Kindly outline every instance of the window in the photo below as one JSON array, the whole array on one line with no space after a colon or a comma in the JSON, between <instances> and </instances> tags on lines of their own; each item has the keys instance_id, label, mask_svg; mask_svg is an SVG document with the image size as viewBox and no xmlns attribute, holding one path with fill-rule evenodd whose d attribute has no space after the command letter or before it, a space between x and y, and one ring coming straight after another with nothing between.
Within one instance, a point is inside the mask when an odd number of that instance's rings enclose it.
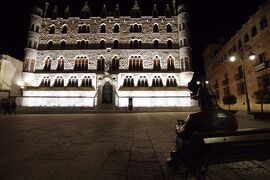
<instances>
[{"instance_id":1,"label":"window","mask_svg":"<svg viewBox=\"0 0 270 180\"><path fill-rule=\"evenodd\" d=\"M104 71L105 69L105 59L102 57L101 56L98 60L97 66L97 70L100 71Z\"/></svg>"},{"instance_id":2,"label":"window","mask_svg":"<svg viewBox=\"0 0 270 180\"><path fill-rule=\"evenodd\" d=\"M26 73L28 71L29 59L25 59L24 63L23 64L23 68ZM0 63L2 63L1 60ZM1 69L0 68L0 70L1 70Z\"/></svg>"},{"instance_id":3,"label":"window","mask_svg":"<svg viewBox=\"0 0 270 180\"><path fill-rule=\"evenodd\" d=\"M135 70L133 71L143 70L143 61L141 57L142 56L131 56L131 58L129 60L129 70Z\"/></svg>"},{"instance_id":4,"label":"window","mask_svg":"<svg viewBox=\"0 0 270 180\"><path fill-rule=\"evenodd\" d=\"M66 48L66 41L62 41L61 44L61 50L65 50Z\"/></svg>"},{"instance_id":5,"label":"window","mask_svg":"<svg viewBox=\"0 0 270 180\"><path fill-rule=\"evenodd\" d=\"M62 34L67 34L67 26L65 24L62 29Z\"/></svg>"},{"instance_id":6,"label":"window","mask_svg":"<svg viewBox=\"0 0 270 180\"><path fill-rule=\"evenodd\" d=\"M51 26L49 32L49 34L55 34L55 26Z\"/></svg>"},{"instance_id":7,"label":"window","mask_svg":"<svg viewBox=\"0 0 270 180\"><path fill-rule=\"evenodd\" d=\"M185 30L186 28L186 22L183 22L182 25L182 30Z\"/></svg>"},{"instance_id":8,"label":"window","mask_svg":"<svg viewBox=\"0 0 270 180\"><path fill-rule=\"evenodd\" d=\"M119 69L119 58L115 57L112 59L111 70L114 71L118 71Z\"/></svg>"},{"instance_id":9,"label":"window","mask_svg":"<svg viewBox=\"0 0 270 180\"><path fill-rule=\"evenodd\" d=\"M134 26L134 31L132 32L139 32L139 27L136 23Z\"/></svg>"},{"instance_id":10,"label":"window","mask_svg":"<svg viewBox=\"0 0 270 180\"><path fill-rule=\"evenodd\" d=\"M49 41L48 44L48 48L50 51L53 47L53 41Z\"/></svg>"},{"instance_id":11,"label":"window","mask_svg":"<svg viewBox=\"0 0 270 180\"><path fill-rule=\"evenodd\" d=\"M126 78L124 80L123 87L134 87L134 78L133 80L132 76L126 76Z\"/></svg>"},{"instance_id":12,"label":"window","mask_svg":"<svg viewBox=\"0 0 270 180\"><path fill-rule=\"evenodd\" d=\"M75 76L71 76L71 77L68 82L68 85L66 86L71 87L78 87L78 78Z\"/></svg>"},{"instance_id":13,"label":"window","mask_svg":"<svg viewBox=\"0 0 270 180\"><path fill-rule=\"evenodd\" d=\"M152 81L152 87L163 87L163 83L162 80L160 76L154 76L153 80Z\"/></svg>"},{"instance_id":14,"label":"window","mask_svg":"<svg viewBox=\"0 0 270 180\"><path fill-rule=\"evenodd\" d=\"M40 84L40 87L50 87L50 77L49 76L45 76L45 78L44 76Z\"/></svg>"},{"instance_id":15,"label":"window","mask_svg":"<svg viewBox=\"0 0 270 180\"><path fill-rule=\"evenodd\" d=\"M154 33L158 33L159 32L159 28L157 24L154 24L153 27L153 31Z\"/></svg>"},{"instance_id":16,"label":"window","mask_svg":"<svg viewBox=\"0 0 270 180\"><path fill-rule=\"evenodd\" d=\"M113 26L115 27L114 28L113 32L115 33L119 33L120 30L118 29L120 29L118 24L117 24Z\"/></svg>"},{"instance_id":17,"label":"window","mask_svg":"<svg viewBox=\"0 0 270 180\"><path fill-rule=\"evenodd\" d=\"M75 61L74 70L75 71L87 71L88 69L88 58L85 56L78 56Z\"/></svg>"},{"instance_id":18,"label":"window","mask_svg":"<svg viewBox=\"0 0 270 180\"><path fill-rule=\"evenodd\" d=\"M175 77L174 76L170 76L167 78L166 85L168 87L177 87L177 83Z\"/></svg>"},{"instance_id":19,"label":"window","mask_svg":"<svg viewBox=\"0 0 270 180\"><path fill-rule=\"evenodd\" d=\"M172 27L169 23L166 27L167 34L168 33L172 33Z\"/></svg>"},{"instance_id":20,"label":"window","mask_svg":"<svg viewBox=\"0 0 270 180\"><path fill-rule=\"evenodd\" d=\"M45 60L44 71L50 71L51 69L51 63L52 59L49 57Z\"/></svg>"},{"instance_id":21,"label":"window","mask_svg":"<svg viewBox=\"0 0 270 180\"><path fill-rule=\"evenodd\" d=\"M268 23L266 17L263 17L260 22L260 26L261 30L265 29L267 27Z\"/></svg>"},{"instance_id":22,"label":"window","mask_svg":"<svg viewBox=\"0 0 270 180\"><path fill-rule=\"evenodd\" d=\"M100 43L100 49L105 49L106 48L106 44L105 40L101 40Z\"/></svg>"},{"instance_id":23,"label":"window","mask_svg":"<svg viewBox=\"0 0 270 180\"><path fill-rule=\"evenodd\" d=\"M154 48L157 49L159 48L159 42L160 41L156 40L154 42Z\"/></svg>"},{"instance_id":24,"label":"window","mask_svg":"<svg viewBox=\"0 0 270 180\"><path fill-rule=\"evenodd\" d=\"M64 81L63 77L59 76L58 76L55 81L53 87L64 87Z\"/></svg>"},{"instance_id":25,"label":"window","mask_svg":"<svg viewBox=\"0 0 270 180\"><path fill-rule=\"evenodd\" d=\"M251 30L251 33L252 37L256 36L257 34L257 27L255 26L253 26Z\"/></svg>"},{"instance_id":26,"label":"window","mask_svg":"<svg viewBox=\"0 0 270 180\"><path fill-rule=\"evenodd\" d=\"M249 36L247 32L244 37L244 41L245 43L249 42Z\"/></svg>"},{"instance_id":27,"label":"window","mask_svg":"<svg viewBox=\"0 0 270 180\"><path fill-rule=\"evenodd\" d=\"M185 57L185 70L190 70L190 66L189 59L188 57Z\"/></svg>"},{"instance_id":28,"label":"window","mask_svg":"<svg viewBox=\"0 0 270 180\"><path fill-rule=\"evenodd\" d=\"M260 90L268 90L269 92L270 88L270 75L268 74L257 78L258 85Z\"/></svg>"},{"instance_id":29,"label":"window","mask_svg":"<svg viewBox=\"0 0 270 180\"><path fill-rule=\"evenodd\" d=\"M169 58L167 60L167 70L170 71L174 71L174 60L170 55Z\"/></svg>"},{"instance_id":30,"label":"window","mask_svg":"<svg viewBox=\"0 0 270 180\"><path fill-rule=\"evenodd\" d=\"M237 92L239 96L240 94L240 96L245 94L245 87L244 83L239 83L241 84L237 84Z\"/></svg>"},{"instance_id":31,"label":"window","mask_svg":"<svg viewBox=\"0 0 270 180\"><path fill-rule=\"evenodd\" d=\"M62 56L58 61L57 71L64 71L64 59Z\"/></svg>"},{"instance_id":32,"label":"window","mask_svg":"<svg viewBox=\"0 0 270 180\"><path fill-rule=\"evenodd\" d=\"M153 64L153 70L156 71L160 71L161 69L160 63L160 59L157 55L154 59Z\"/></svg>"},{"instance_id":33,"label":"window","mask_svg":"<svg viewBox=\"0 0 270 180\"><path fill-rule=\"evenodd\" d=\"M140 87L148 87L148 81L146 77L147 76L140 76L140 78L139 78L137 86Z\"/></svg>"},{"instance_id":34,"label":"window","mask_svg":"<svg viewBox=\"0 0 270 180\"><path fill-rule=\"evenodd\" d=\"M167 43L167 47L168 49L172 49L173 47L172 40L168 40Z\"/></svg>"},{"instance_id":35,"label":"window","mask_svg":"<svg viewBox=\"0 0 270 180\"><path fill-rule=\"evenodd\" d=\"M102 26L101 24L100 33L106 33L106 27L104 24Z\"/></svg>"},{"instance_id":36,"label":"window","mask_svg":"<svg viewBox=\"0 0 270 180\"><path fill-rule=\"evenodd\" d=\"M82 79L81 87L92 87L92 80L90 76L84 76L83 81Z\"/></svg>"},{"instance_id":37,"label":"window","mask_svg":"<svg viewBox=\"0 0 270 180\"><path fill-rule=\"evenodd\" d=\"M34 58L31 62L30 68L30 72L34 72L35 68L35 61Z\"/></svg>"},{"instance_id":38,"label":"window","mask_svg":"<svg viewBox=\"0 0 270 180\"><path fill-rule=\"evenodd\" d=\"M265 52L264 52L260 54L259 55L259 62L262 63L266 61L265 54Z\"/></svg>"},{"instance_id":39,"label":"window","mask_svg":"<svg viewBox=\"0 0 270 180\"><path fill-rule=\"evenodd\" d=\"M135 24L133 25L131 25L130 28L130 32L133 33L142 32L142 28L141 25Z\"/></svg>"},{"instance_id":40,"label":"window","mask_svg":"<svg viewBox=\"0 0 270 180\"><path fill-rule=\"evenodd\" d=\"M114 40L113 44L113 48L116 49L120 48L119 47L119 41L118 40Z\"/></svg>"},{"instance_id":41,"label":"window","mask_svg":"<svg viewBox=\"0 0 270 180\"><path fill-rule=\"evenodd\" d=\"M36 32L39 33L40 27L38 26L36 26Z\"/></svg>"}]
</instances>

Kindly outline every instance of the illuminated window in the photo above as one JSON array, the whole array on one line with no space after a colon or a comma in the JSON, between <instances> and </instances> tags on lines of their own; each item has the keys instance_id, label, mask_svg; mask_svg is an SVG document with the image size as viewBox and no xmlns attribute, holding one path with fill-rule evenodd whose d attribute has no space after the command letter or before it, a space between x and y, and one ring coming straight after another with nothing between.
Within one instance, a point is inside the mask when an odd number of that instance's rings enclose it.
<instances>
[{"instance_id":1,"label":"illuminated window","mask_svg":"<svg viewBox=\"0 0 270 180\"><path fill-rule=\"evenodd\" d=\"M51 62L52 60L49 56L45 61L44 71L50 71L51 69Z\"/></svg>"},{"instance_id":2,"label":"illuminated window","mask_svg":"<svg viewBox=\"0 0 270 180\"><path fill-rule=\"evenodd\" d=\"M64 71L64 59L62 56L58 61L57 71Z\"/></svg>"},{"instance_id":3,"label":"illuminated window","mask_svg":"<svg viewBox=\"0 0 270 180\"><path fill-rule=\"evenodd\" d=\"M97 65L97 70L100 71L104 71L105 69L105 59L102 57L101 56L98 60Z\"/></svg>"},{"instance_id":4,"label":"illuminated window","mask_svg":"<svg viewBox=\"0 0 270 180\"><path fill-rule=\"evenodd\" d=\"M30 67L30 72L34 72L35 68L35 61L34 58L31 62Z\"/></svg>"},{"instance_id":5,"label":"illuminated window","mask_svg":"<svg viewBox=\"0 0 270 180\"><path fill-rule=\"evenodd\" d=\"M74 70L75 71L87 71L88 69L88 58L85 56L78 56L75 61Z\"/></svg>"},{"instance_id":6,"label":"illuminated window","mask_svg":"<svg viewBox=\"0 0 270 180\"><path fill-rule=\"evenodd\" d=\"M141 57L139 56L131 56L131 58L129 60L129 70L137 71L142 70L143 70L143 61Z\"/></svg>"},{"instance_id":7,"label":"illuminated window","mask_svg":"<svg viewBox=\"0 0 270 180\"><path fill-rule=\"evenodd\" d=\"M159 57L157 56L156 56L153 62L153 70L158 71L160 71L161 70L160 61Z\"/></svg>"},{"instance_id":8,"label":"illuminated window","mask_svg":"<svg viewBox=\"0 0 270 180\"><path fill-rule=\"evenodd\" d=\"M114 71L118 71L119 69L119 58L115 57L112 59L111 70Z\"/></svg>"},{"instance_id":9,"label":"illuminated window","mask_svg":"<svg viewBox=\"0 0 270 180\"><path fill-rule=\"evenodd\" d=\"M174 71L175 67L174 69L174 60L170 55L169 58L167 60L167 70L170 71Z\"/></svg>"}]
</instances>

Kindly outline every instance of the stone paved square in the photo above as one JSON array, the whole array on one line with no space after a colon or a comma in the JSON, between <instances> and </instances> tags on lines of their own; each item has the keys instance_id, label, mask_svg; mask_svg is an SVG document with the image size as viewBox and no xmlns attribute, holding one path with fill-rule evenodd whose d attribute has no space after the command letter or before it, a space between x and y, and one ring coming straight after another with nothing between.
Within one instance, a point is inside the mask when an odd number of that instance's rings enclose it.
<instances>
[{"instance_id":1,"label":"stone paved square","mask_svg":"<svg viewBox=\"0 0 270 180\"><path fill-rule=\"evenodd\" d=\"M185 119L189 113L163 112L165 113L131 113L77 114L53 114L49 115L37 114L22 114L7 116L0 115L0 180L21 180L52 179L75 180L79 179L98 180L149 180L165 180L184 179L185 169L179 169L175 171L167 167L166 160L169 156L170 151L174 149L175 130L174 127L176 119ZM250 161L211 166L207 175L207 179L211 180L222 179L250 179L265 180L270 178L270 161L262 162ZM263 128L270 127L270 121L256 121L250 116L240 112L237 116L239 123L241 129L248 128Z\"/></svg>"}]
</instances>

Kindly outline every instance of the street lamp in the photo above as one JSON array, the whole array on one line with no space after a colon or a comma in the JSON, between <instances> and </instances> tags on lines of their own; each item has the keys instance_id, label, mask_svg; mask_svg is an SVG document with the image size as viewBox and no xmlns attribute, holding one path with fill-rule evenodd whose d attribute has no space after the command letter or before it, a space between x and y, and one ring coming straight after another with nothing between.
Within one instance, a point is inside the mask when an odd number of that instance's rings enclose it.
<instances>
[{"instance_id":1,"label":"street lamp","mask_svg":"<svg viewBox=\"0 0 270 180\"><path fill-rule=\"evenodd\" d=\"M245 93L246 99L247 111L250 112L251 112L250 105L250 103L248 95L248 90L247 86L246 77L244 66L244 54L242 53L244 53L241 49L240 53L240 57L239 58L241 61L242 72L244 81ZM252 52L251 52L248 57L250 61L251 60L252 61L256 59L256 55ZM230 62L235 62L237 59L236 55L231 55L229 58Z\"/></svg>"}]
</instances>

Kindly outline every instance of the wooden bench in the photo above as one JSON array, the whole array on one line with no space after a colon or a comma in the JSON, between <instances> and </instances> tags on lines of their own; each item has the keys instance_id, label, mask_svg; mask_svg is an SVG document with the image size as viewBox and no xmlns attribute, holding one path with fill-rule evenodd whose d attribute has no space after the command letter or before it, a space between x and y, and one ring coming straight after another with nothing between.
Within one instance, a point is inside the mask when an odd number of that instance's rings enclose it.
<instances>
[{"instance_id":1,"label":"wooden bench","mask_svg":"<svg viewBox=\"0 0 270 180\"><path fill-rule=\"evenodd\" d=\"M187 172L186 177L191 173L198 179L204 179L207 172L208 167L211 165L229 163L234 162L255 160L262 161L268 160L270 157L270 129L248 129L232 132L225 132L203 133L193 133L191 140L184 141L182 148L183 152L180 160L182 165L187 168Z\"/></svg>"}]
</instances>

